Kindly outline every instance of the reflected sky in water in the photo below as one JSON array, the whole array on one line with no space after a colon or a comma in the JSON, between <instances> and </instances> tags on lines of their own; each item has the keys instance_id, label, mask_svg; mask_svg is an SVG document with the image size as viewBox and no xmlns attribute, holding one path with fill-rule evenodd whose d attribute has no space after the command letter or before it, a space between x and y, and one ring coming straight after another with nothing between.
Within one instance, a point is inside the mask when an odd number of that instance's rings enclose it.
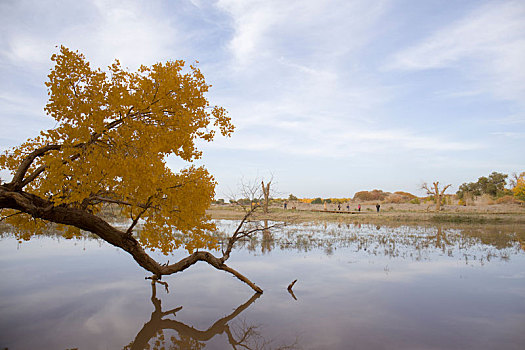
<instances>
[{"instance_id":1,"label":"reflected sky in water","mask_svg":"<svg viewBox=\"0 0 525 350\"><path fill-rule=\"evenodd\" d=\"M148 347L222 349L229 348L270 349L286 348L313 349L522 349L525 342L525 232L523 227L485 226L380 227L368 225L326 224L300 224L269 230L256 239L243 242L231 256L228 263L264 289L263 296L253 295L251 289L226 273L218 271L202 262L182 273L164 278L169 283L169 294L161 284L153 288L144 271L124 252L95 239L67 240L51 236L20 243L8 234L3 234L0 245L0 349L131 349ZM221 221L218 226L229 233L236 222ZM295 279L299 280L293 288L297 301L285 289ZM157 258L174 261L184 253L176 251L175 256Z\"/></svg>"}]
</instances>

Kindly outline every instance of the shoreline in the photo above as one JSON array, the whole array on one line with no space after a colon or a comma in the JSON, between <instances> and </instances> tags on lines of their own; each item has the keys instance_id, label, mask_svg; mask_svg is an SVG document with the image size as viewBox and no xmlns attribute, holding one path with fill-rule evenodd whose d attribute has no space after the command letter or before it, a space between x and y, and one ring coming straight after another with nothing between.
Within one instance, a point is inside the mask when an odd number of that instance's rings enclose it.
<instances>
[{"instance_id":1,"label":"shoreline","mask_svg":"<svg viewBox=\"0 0 525 350\"><path fill-rule=\"evenodd\" d=\"M446 209L439 212L429 211L404 210L390 206L388 209L380 210L380 212L364 211L359 212L353 211L348 212L326 211L316 209L310 210L304 208L290 209L285 209L270 206L268 214L264 214L260 211L256 213L256 218L262 220L293 222L321 221L369 224L404 223L411 224L418 223L435 224L439 223L492 224L512 224L525 225L525 208L516 208L519 210L495 211L481 210L459 211ZM245 213L241 206L223 205L212 205L207 212L213 219L241 220Z\"/></svg>"}]
</instances>

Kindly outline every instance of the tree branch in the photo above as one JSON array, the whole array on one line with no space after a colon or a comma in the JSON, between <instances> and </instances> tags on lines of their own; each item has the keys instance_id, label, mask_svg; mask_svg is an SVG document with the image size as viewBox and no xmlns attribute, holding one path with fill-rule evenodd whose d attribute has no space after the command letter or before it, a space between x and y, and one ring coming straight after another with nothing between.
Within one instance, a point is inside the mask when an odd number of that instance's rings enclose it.
<instances>
[{"instance_id":1,"label":"tree branch","mask_svg":"<svg viewBox=\"0 0 525 350\"><path fill-rule=\"evenodd\" d=\"M248 218L253 214L258 207L257 205L254 205L250 210L246 212L245 216L242 219L235 231L233 235L229 238L226 251L224 253L223 251L223 256L221 259L222 262L225 262L229 257L234 244L238 241L239 238L237 237L241 229L245 223Z\"/></svg>"},{"instance_id":2,"label":"tree branch","mask_svg":"<svg viewBox=\"0 0 525 350\"><path fill-rule=\"evenodd\" d=\"M131 235L133 229L136 225L143 214L149 209L151 204L151 200L153 197L154 196L150 196L147 201L146 205L144 207L140 207L143 209L137 216L133 221L129 228L127 229L126 234L126 235L131 236Z\"/></svg>"},{"instance_id":3,"label":"tree branch","mask_svg":"<svg viewBox=\"0 0 525 350\"><path fill-rule=\"evenodd\" d=\"M15 189L21 189L23 186L23 180L25 175L35 159L44 155L48 152L54 150L60 150L61 145L47 145L37 149L32 152L22 161L15 174L10 184Z\"/></svg>"},{"instance_id":4,"label":"tree branch","mask_svg":"<svg viewBox=\"0 0 525 350\"><path fill-rule=\"evenodd\" d=\"M22 212L18 212L2 217L0 217L0 222L5 220L9 218L10 217L11 217L22 214Z\"/></svg>"},{"instance_id":5,"label":"tree branch","mask_svg":"<svg viewBox=\"0 0 525 350\"><path fill-rule=\"evenodd\" d=\"M442 196L447 189L452 185L450 184L449 184L445 186L442 190L440 194Z\"/></svg>"},{"instance_id":6,"label":"tree branch","mask_svg":"<svg viewBox=\"0 0 525 350\"><path fill-rule=\"evenodd\" d=\"M11 184L16 189L21 189L34 180L47 168L46 164L39 167L25 179L24 178L29 168L36 158L40 157L53 150L59 150L64 146L55 144L53 145L47 145L37 149L32 152L23 160L12 179ZM92 133L89 141L76 144L72 147L79 148L84 148L89 145L96 143L102 135L124 122L124 118L120 118L106 125L105 130L99 133L97 132ZM78 159L82 154L78 153L71 156L69 160L63 162L64 163ZM131 113L132 107L129 112Z\"/></svg>"}]
</instances>

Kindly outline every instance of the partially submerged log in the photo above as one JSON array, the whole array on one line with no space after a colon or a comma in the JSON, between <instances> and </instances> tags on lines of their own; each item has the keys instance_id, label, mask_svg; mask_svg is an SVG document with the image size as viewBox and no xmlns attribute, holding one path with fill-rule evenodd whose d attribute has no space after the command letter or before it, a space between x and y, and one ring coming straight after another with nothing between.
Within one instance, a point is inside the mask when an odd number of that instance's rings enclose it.
<instances>
[{"instance_id":1,"label":"partially submerged log","mask_svg":"<svg viewBox=\"0 0 525 350\"><path fill-rule=\"evenodd\" d=\"M297 299L292 289L295 284L297 281L297 279L295 280L291 283L288 285L287 289L290 294L293 298L294 300L298 300Z\"/></svg>"}]
</instances>

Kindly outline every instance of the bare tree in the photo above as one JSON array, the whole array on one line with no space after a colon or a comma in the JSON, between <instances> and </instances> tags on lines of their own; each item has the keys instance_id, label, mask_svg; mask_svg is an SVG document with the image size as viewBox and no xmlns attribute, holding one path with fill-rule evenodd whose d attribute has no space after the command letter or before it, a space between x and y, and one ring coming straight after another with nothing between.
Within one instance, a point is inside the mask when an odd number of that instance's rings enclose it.
<instances>
[{"instance_id":1,"label":"bare tree","mask_svg":"<svg viewBox=\"0 0 525 350\"><path fill-rule=\"evenodd\" d=\"M265 184L265 178L256 178L250 181L250 180L241 179L239 187L241 192L239 200L235 200L235 195L232 195L234 201L241 205L245 210L249 201L250 209L257 205L261 207L264 214L268 214L269 201L271 196L273 192L273 187L271 186L273 181L273 174Z\"/></svg>"},{"instance_id":2,"label":"bare tree","mask_svg":"<svg viewBox=\"0 0 525 350\"><path fill-rule=\"evenodd\" d=\"M442 202L443 196L445 192L451 185L451 184L446 185L443 189L439 190L439 181L433 182L432 187L429 187L426 182L422 184L421 188L427 191L427 194L430 195L434 196L434 199L436 207L436 211L440 211Z\"/></svg>"},{"instance_id":3,"label":"bare tree","mask_svg":"<svg viewBox=\"0 0 525 350\"><path fill-rule=\"evenodd\" d=\"M273 176L265 186L264 178L261 182L261 186L259 187L257 179L250 181L241 180L240 186L241 192L240 194L241 200L233 200L236 202L244 209L245 213L244 222L241 222L243 229L247 234L239 238L251 237L254 233L263 232L263 238L271 236L270 230L282 226L282 223L275 222L269 224L267 213L268 213L268 205L270 193L270 185L273 180ZM263 209L263 214L261 217L259 209L261 206Z\"/></svg>"},{"instance_id":4,"label":"bare tree","mask_svg":"<svg viewBox=\"0 0 525 350\"><path fill-rule=\"evenodd\" d=\"M270 191L271 179L265 186L264 180L261 181L261 182L263 197L263 205L262 205L264 214L265 213L268 213L269 200L270 196Z\"/></svg>"}]
</instances>

